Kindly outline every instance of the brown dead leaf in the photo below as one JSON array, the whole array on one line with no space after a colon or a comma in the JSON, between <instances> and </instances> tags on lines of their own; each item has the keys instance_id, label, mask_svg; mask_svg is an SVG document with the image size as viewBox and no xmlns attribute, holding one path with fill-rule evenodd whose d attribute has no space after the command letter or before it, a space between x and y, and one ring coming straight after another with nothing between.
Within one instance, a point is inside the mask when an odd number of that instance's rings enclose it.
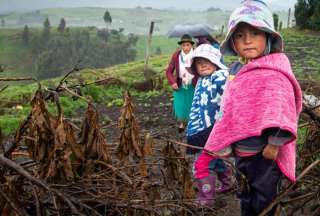
<instances>
[{"instance_id":1,"label":"brown dead leaf","mask_svg":"<svg viewBox=\"0 0 320 216\"><path fill-rule=\"evenodd\" d=\"M124 103L121 110L121 114L118 122L118 126L121 131L120 136L120 141L119 145L117 149L117 155L120 160L122 160L130 156L135 157L141 158L143 154L142 153L140 143L138 125L134 115L134 109L130 93L127 91L125 91L124 98Z\"/></svg>"},{"instance_id":2,"label":"brown dead leaf","mask_svg":"<svg viewBox=\"0 0 320 216\"><path fill-rule=\"evenodd\" d=\"M154 141L150 133L147 133L145 137L145 141L143 147L143 154L144 156L148 156L153 154L153 149Z\"/></svg>"},{"instance_id":3,"label":"brown dead leaf","mask_svg":"<svg viewBox=\"0 0 320 216\"><path fill-rule=\"evenodd\" d=\"M181 176L181 167L180 160L176 159L182 157L179 151L175 149L174 145L172 143L168 142L166 146L162 149L162 153L163 155L166 159L164 163L164 165L166 169L167 176L169 181L178 181L179 183Z\"/></svg>"},{"instance_id":4,"label":"brown dead leaf","mask_svg":"<svg viewBox=\"0 0 320 216\"><path fill-rule=\"evenodd\" d=\"M86 161L90 160L97 160L109 163L111 162L111 158L110 154L108 150L108 146L105 137L101 131L99 124L98 114L93 104L89 104L86 112L86 116L82 125L80 136L80 144L84 149L84 157ZM84 170L87 170L86 172L88 175L88 170L92 170L85 166L92 166L90 162L90 164L84 164Z\"/></svg>"}]
</instances>

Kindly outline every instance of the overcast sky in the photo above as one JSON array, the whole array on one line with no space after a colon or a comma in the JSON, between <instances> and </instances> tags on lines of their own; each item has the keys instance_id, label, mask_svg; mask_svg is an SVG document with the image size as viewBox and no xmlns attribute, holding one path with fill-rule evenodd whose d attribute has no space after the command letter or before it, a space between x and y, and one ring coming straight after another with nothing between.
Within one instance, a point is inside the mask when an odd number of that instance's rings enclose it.
<instances>
[{"instance_id":1,"label":"overcast sky","mask_svg":"<svg viewBox=\"0 0 320 216\"><path fill-rule=\"evenodd\" d=\"M94 7L115 8L131 8L139 6L145 7L148 6L155 8L164 9L168 8L181 9L187 9L202 10L206 9L210 7L215 7L223 9L232 9L236 7L242 1L238 0L0 0L0 13L12 11L32 10L37 9L47 8L54 7L84 7L89 6ZM272 10L286 10L291 7L292 9L297 0L265 0L270 6Z\"/></svg>"}]
</instances>

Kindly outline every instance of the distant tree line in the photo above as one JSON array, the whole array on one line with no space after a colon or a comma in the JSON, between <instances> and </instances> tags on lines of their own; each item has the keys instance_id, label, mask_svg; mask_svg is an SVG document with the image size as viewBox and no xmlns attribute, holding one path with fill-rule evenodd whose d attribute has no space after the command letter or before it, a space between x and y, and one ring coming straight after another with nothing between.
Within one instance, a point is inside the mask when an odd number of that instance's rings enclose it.
<instances>
[{"instance_id":1,"label":"distant tree line","mask_svg":"<svg viewBox=\"0 0 320 216\"><path fill-rule=\"evenodd\" d=\"M123 29L119 30L103 29L99 30L95 28L73 29L67 28L66 20L62 18L57 29L53 29L48 18L43 22L43 27L41 31L36 30L32 31L26 25L21 35L22 43L32 56L33 64L35 68L36 76L40 79L50 78L62 75L71 68L78 62L80 62L80 67L91 68L101 68L134 60L136 56L136 51L135 47L138 37L132 34L126 36L123 33ZM111 23L111 17L105 20L106 22Z\"/></svg>"},{"instance_id":2,"label":"distant tree line","mask_svg":"<svg viewBox=\"0 0 320 216\"><path fill-rule=\"evenodd\" d=\"M297 27L304 29L319 30L320 30L320 1L318 0L298 0L296 4L295 5L295 11L294 13Z\"/></svg>"},{"instance_id":3,"label":"distant tree line","mask_svg":"<svg viewBox=\"0 0 320 216\"><path fill-rule=\"evenodd\" d=\"M220 8L210 7L207 9L207 12L217 12L222 10Z\"/></svg>"}]
</instances>

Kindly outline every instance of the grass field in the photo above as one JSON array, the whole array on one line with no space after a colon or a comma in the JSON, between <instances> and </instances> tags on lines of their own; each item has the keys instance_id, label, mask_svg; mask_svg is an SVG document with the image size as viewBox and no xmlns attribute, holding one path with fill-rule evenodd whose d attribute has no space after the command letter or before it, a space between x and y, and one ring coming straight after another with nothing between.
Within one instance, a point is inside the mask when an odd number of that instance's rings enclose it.
<instances>
[{"instance_id":1,"label":"grass field","mask_svg":"<svg viewBox=\"0 0 320 216\"><path fill-rule=\"evenodd\" d=\"M152 45L150 54L153 55L153 56L157 54L157 49L160 48L161 52L161 54L169 54L176 50L179 46L177 43L179 40L179 38L169 38L165 36L157 35L152 37L152 41L151 45ZM146 54L146 49L148 37L146 36L139 36L139 40L138 40L136 48L137 48L137 55L136 59L139 60L144 59Z\"/></svg>"}]
</instances>

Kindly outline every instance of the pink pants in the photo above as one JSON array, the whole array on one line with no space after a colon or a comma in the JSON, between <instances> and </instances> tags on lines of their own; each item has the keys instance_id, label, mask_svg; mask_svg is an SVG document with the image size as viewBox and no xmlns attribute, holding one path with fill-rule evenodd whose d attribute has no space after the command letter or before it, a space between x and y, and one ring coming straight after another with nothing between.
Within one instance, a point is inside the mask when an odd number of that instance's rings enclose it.
<instances>
[{"instance_id":1,"label":"pink pants","mask_svg":"<svg viewBox=\"0 0 320 216\"><path fill-rule=\"evenodd\" d=\"M204 178L208 176L209 176L210 172L209 167L211 161L215 159L218 159L213 156L210 155L204 151L202 151L200 155L195 162L195 177L198 179Z\"/></svg>"}]
</instances>

